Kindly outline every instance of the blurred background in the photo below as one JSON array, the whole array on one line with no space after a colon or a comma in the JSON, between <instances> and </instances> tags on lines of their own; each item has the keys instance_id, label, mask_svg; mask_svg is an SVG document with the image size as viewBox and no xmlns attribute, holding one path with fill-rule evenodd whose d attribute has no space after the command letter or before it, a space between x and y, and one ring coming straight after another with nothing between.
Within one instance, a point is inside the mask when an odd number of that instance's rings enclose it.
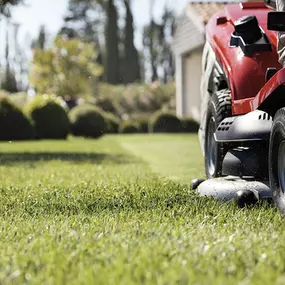
<instances>
[{"instance_id":1,"label":"blurred background","mask_svg":"<svg viewBox=\"0 0 285 285\"><path fill-rule=\"evenodd\" d=\"M186 11L188 0L59 0L55 1L39 0L2 0L0 22L0 75L1 101L22 112L36 129L45 128L43 123L36 122L38 109L55 104L60 105L68 117L71 110L81 107L75 117L93 113L100 114L110 126L104 128L104 132L148 132L153 131L150 120L156 120L154 116L165 115L170 126L163 131L180 132L184 130L197 131L197 123L192 119L191 112L177 112L181 118L176 118L176 87L174 81L176 68L174 40L176 31L183 18L177 17ZM55 114L50 111L44 115L47 121L56 118ZM42 138L56 138L56 134L48 136ZM17 139L15 135L6 139ZM37 138L42 136L35 134Z\"/></svg>"}]
</instances>

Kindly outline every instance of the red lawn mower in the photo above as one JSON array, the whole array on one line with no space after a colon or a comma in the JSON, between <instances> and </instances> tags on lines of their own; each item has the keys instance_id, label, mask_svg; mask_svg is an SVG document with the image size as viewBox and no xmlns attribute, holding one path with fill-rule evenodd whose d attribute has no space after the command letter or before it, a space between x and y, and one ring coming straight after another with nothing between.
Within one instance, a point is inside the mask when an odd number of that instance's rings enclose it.
<instances>
[{"instance_id":1,"label":"red lawn mower","mask_svg":"<svg viewBox=\"0 0 285 285\"><path fill-rule=\"evenodd\" d=\"M227 5L224 10L215 15L209 22L206 28L206 43L203 56L203 71L201 84L202 100L202 116L199 137L205 159L207 181L198 180L192 181L192 188L197 189L200 195L216 197L220 199L229 200L235 197L240 206L250 203L254 203L260 199L272 198L279 209L285 214L285 70L278 61L277 45L278 41L278 32L285 32L285 12L275 12L276 2L258 3L244 3Z\"/></svg>"}]
</instances>

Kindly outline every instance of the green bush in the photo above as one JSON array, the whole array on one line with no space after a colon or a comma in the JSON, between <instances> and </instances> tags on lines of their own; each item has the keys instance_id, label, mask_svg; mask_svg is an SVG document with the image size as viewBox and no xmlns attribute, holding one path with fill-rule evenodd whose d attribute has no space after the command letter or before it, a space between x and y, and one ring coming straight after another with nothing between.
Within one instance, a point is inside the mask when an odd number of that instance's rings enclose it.
<instances>
[{"instance_id":1,"label":"green bush","mask_svg":"<svg viewBox=\"0 0 285 285\"><path fill-rule=\"evenodd\" d=\"M139 117L140 118L136 118L135 122L136 120L137 123L139 127L139 133L148 133L149 131L149 119L145 117Z\"/></svg>"},{"instance_id":2,"label":"green bush","mask_svg":"<svg viewBox=\"0 0 285 285\"><path fill-rule=\"evenodd\" d=\"M10 94L9 98L13 104L14 104L21 109L27 104L28 100L28 98L29 98L27 93L25 92L18 92L20 93L16 93Z\"/></svg>"},{"instance_id":3,"label":"green bush","mask_svg":"<svg viewBox=\"0 0 285 285\"><path fill-rule=\"evenodd\" d=\"M106 97L99 97L95 102L96 106L104 111L104 112L116 114L117 115L119 113L118 108L114 102L114 99L113 99Z\"/></svg>"},{"instance_id":4,"label":"green bush","mask_svg":"<svg viewBox=\"0 0 285 285\"><path fill-rule=\"evenodd\" d=\"M125 121L120 124L120 133L125 134L131 134L138 133L139 131L139 127L137 123L130 121Z\"/></svg>"},{"instance_id":5,"label":"green bush","mask_svg":"<svg viewBox=\"0 0 285 285\"><path fill-rule=\"evenodd\" d=\"M199 129L199 125L196 121L191 118L183 118L182 120L181 118L182 127L182 131L188 133L197 133Z\"/></svg>"},{"instance_id":6,"label":"green bush","mask_svg":"<svg viewBox=\"0 0 285 285\"><path fill-rule=\"evenodd\" d=\"M150 131L156 133L174 133L181 132L182 130L182 126L181 122L174 114L165 112L159 112L155 114L150 123Z\"/></svg>"},{"instance_id":7,"label":"green bush","mask_svg":"<svg viewBox=\"0 0 285 285\"><path fill-rule=\"evenodd\" d=\"M84 105L80 105L72 109L69 114L70 124L72 133L74 136L78 136L90 138L99 138L105 133L106 129L106 124L103 112L95 106L86 104Z\"/></svg>"},{"instance_id":8,"label":"green bush","mask_svg":"<svg viewBox=\"0 0 285 285\"><path fill-rule=\"evenodd\" d=\"M111 113L106 113L104 114L105 120L105 132L109 134L117 134L119 132L120 120L120 119L113 114Z\"/></svg>"},{"instance_id":9,"label":"green bush","mask_svg":"<svg viewBox=\"0 0 285 285\"><path fill-rule=\"evenodd\" d=\"M104 104L104 110L108 112L115 112L110 110L111 104L107 102L110 102L118 110L117 115L121 116L124 115L128 115L128 117L133 119L139 114L152 114L160 109L164 106L168 109L173 110L175 109L175 86L174 82L166 84L160 84L159 82L155 82L150 84L131 84L127 86L119 85L100 84L98 91L100 100L103 100ZM102 107L103 105L98 105Z\"/></svg>"},{"instance_id":10,"label":"green bush","mask_svg":"<svg viewBox=\"0 0 285 285\"><path fill-rule=\"evenodd\" d=\"M38 95L29 103L25 107L25 111L27 115L31 118L35 127L36 137L38 139L65 139L69 132L69 122L66 110L65 109L65 103L61 100L55 96L46 95L40 96Z\"/></svg>"},{"instance_id":11,"label":"green bush","mask_svg":"<svg viewBox=\"0 0 285 285\"><path fill-rule=\"evenodd\" d=\"M11 102L7 97L3 96L4 97L0 97L0 140L3 141L26 140L32 139L34 135L34 129L31 122L20 109Z\"/></svg>"}]
</instances>

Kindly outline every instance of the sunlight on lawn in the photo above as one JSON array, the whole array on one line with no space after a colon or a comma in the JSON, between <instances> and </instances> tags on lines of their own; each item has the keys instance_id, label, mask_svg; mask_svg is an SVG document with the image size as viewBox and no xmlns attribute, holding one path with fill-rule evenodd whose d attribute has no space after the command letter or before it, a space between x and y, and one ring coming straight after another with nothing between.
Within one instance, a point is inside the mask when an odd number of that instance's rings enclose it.
<instances>
[{"instance_id":1,"label":"sunlight on lawn","mask_svg":"<svg viewBox=\"0 0 285 285\"><path fill-rule=\"evenodd\" d=\"M191 180L198 177L204 177L204 163L199 145L198 144L198 139L196 135L182 134L184 135L166 135L144 136L143 135L123 137L121 139L121 143L127 150L132 152L135 155L143 159L155 173L181 183L190 184Z\"/></svg>"},{"instance_id":2,"label":"sunlight on lawn","mask_svg":"<svg viewBox=\"0 0 285 285\"><path fill-rule=\"evenodd\" d=\"M185 284L213 284L275 284L283 274L285 255L284 248L285 232L281 216L276 209L267 205L258 205L252 209L238 209L235 205L198 197L188 186L193 177L203 175L203 162L195 135L136 135L131 136L106 136L99 140L70 139L66 141L43 141L20 143L0 143L0 201L1 243L0 284L146 284L150 285Z\"/></svg>"}]
</instances>

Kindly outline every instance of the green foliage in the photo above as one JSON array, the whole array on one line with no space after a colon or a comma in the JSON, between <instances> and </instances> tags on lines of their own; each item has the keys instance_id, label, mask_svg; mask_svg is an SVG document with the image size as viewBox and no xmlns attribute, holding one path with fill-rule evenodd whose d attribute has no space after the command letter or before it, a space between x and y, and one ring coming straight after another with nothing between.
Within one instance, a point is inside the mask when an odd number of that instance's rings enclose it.
<instances>
[{"instance_id":1,"label":"green foliage","mask_svg":"<svg viewBox=\"0 0 285 285\"><path fill-rule=\"evenodd\" d=\"M19 93L14 93L9 95L9 98L13 104L14 104L21 109L27 104L28 100L28 94L25 92L17 92Z\"/></svg>"},{"instance_id":2,"label":"green foliage","mask_svg":"<svg viewBox=\"0 0 285 285\"><path fill-rule=\"evenodd\" d=\"M101 137L104 133L106 129L106 124L103 112L98 108L92 105L86 105L80 105L74 108L69 112L69 116L71 127L72 134L75 136L87 137L92 138L97 138Z\"/></svg>"},{"instance_id":3,"label":"green foliage","mask_svg":"<svg viewBox=\"0 0 285 285\"><path fill-rule=\"evenodd\" d=\"M150 124L150 128L151 132L158 133L177 133L182 131L182 126L181 122L173 113L165 112L157 112L152 118Z\"/></svg>"},{"instance_id":4,"label":"green foliage","mask_svg":"<svg viewBox=\"0 0 285 285\"><path fill-rule=\"evenodd\" d=\"M105 132L109 134L117 134L119 131L120 123L120 119L113 114L111 113L106 113L104 114L105 120Z\"/></svg>"},{"instance_id":5,"label":"green foliage","mask_svg":"<svg viewBox=\"0 0 285 285\"><path fill-rule=\"evenodd\" d=\"M182 132L191 133L197 133L199 129L199 125L196 121L191 118L183 118L181 119L182 127Z\"/></svg>"},{"instance_id":6,"label":"green foliage","mask_svg":"<svg viewBox=\"0 0 285 285\"><path fill-rule=\"evenodd\" d=\"M159 110L163 107L171 110L175 109L175 85L173 82L165 85L156 82L151 84L134 84L126 86L120 85L115 86L107 84L100 84L99 90L100 98L108 99L116 107L118 111L118 115L126 115L130 118L135 118L139 115L144 114L152 114Z\"/></svg>"},{"instance_id":7,"label":"green foliage","mask_svg":"<svg viewBox=\"0 0 285 285\"><path fill-rule=\"evenodd\" d=\"M145 116L139 116L141 117L137 117L135 120L137 123L139 127L139 133L148 133L149 131L149 118Z\"/></svg>"},{"instance_id":8,"label":"green foliage","mask_svg":"<svg viewBox=\"0 0 285 285\"><path fill-rule=\"evenodd\" d=\"M11 94L5 90L1 89L0 90L0 98L2 99L9 96Z\"/></svg>"},{"instance_id":9,"label":"green foliage","mask_svg":"<svg viewBox=\"0 0 285 285\"><path fill-rule=\"evenodd\" d=\"M16 106L5 96L1 96L0 99L0 140L3 141L26 140L32 139L34 135L34 129L30 121L20 109Z\"/></svg>"},{"instance_id":10,"label":"green foliage","mask_svg":"<svg viewBox=\"0 0 285 285\"><path fill-rule=\"evenodd\" d=\"M32 71L30 77L31 83L39 93L45 93L56 94L63 97L68 96L75 97L84 94L92 94L93 90L98 78L102 72L101 66L96 63L97 53L95 45L90 43L85 43L77 39L66 39L63 37L58 36L55 40L53 48L44 50L36 49L34 53Z\"/></svg>"},{"instance_id":11,"label":"green foliage","mask_svg":"<svg viewBox=\"0 0 285 285\"><path fill-rule=\"evenodd\" d=\"M117 107L114 98L106 97L100 97L95 100L95 105L99 108L103 110L105 112L110 113L117 114L119 113L118 106Z\"/></svg>"},{"instance_id":12,"label":"green foliage","mask_svg":"<svg viewBox=\"0 0 285 285\"><path fill-rule=\"evenodd\" d=\"M14 93L18 92L17 80L16 79L15 73L8 65L6 68L4 75L3 73L3 78L1 82L1 89L2 89L8 92Z\"/></svg>"},{"instance_id":13,"label":"green foliage","mask_svg":"<svg viewBox=\"0 0 285 285\"><path fill-rule=\"evenodd\" d=\"M136 122L130 121L123 121L120 125L120 133L125 134L134 134L139 132L139 126Z\"/></svg>"},{"instance_id":14,"label":"green foliage","mask_svg":"<svg viewBox=\"0 0 285 285\"><path fill-rule=\"evenodd\" d=\"M55 96L51 96L47 95L40 96L38 95L30 102L25 106L25 111L32 120L34 124L36 133L36 138L41 139L65 139L69 132L69 122L66 110L66 106L64 102Z\"/></svg>"}]
</instances>

